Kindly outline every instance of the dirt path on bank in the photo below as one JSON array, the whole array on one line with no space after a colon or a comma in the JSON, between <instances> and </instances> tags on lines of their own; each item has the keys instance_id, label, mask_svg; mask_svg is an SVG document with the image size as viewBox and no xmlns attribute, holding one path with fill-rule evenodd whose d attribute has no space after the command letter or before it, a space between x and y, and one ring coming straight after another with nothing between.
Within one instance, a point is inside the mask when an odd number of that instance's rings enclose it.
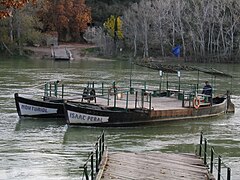
<instances>
[{"instance_id":1,"label":"dirt path on bank","mask_svg":"<svg viewBox=\"0 0 240 180\"><path fill-rule=\"evenodd\" d=\"M66 48L71 51L73 56L74 60L80 60L86 57L87 55L85 49L96 47L94 45L90 44L82 44L72 43L70 44L61 44L57 47L60 48ZM51 59L51 47L45 47L39 46L41 47L26 47L23 49L31 51L30 59Z\"/></svg>"}]
</instances>

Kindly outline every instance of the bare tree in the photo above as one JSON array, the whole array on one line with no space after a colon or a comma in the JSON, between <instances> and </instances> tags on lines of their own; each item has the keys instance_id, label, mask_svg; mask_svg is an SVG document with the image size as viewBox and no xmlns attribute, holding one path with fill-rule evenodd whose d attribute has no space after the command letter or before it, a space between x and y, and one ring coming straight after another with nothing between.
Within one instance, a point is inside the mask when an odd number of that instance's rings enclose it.
<instances>
[{"instance_id":1,"label":"bare tree","mask_svg":"<svg viewBox=\"0 0 240 180\"><path fill-rule=\"evenodd\" d=\"M222 59L231 59L235 56L240 53L240 0L179 0L154 0L148 1L142 0L140 3L132 5L129 10L126 10L123 17L124 31L126 42L132 42L131 44L134 48L134 55L135 57L140 48L143 48L143 57L149 57L149 49L158 49L155 47L159 46L162 57L163 56L169 55L169 49L179 43L182 47L182 56L193 56L199 61L209 61L217 58L218 61Z\"/></svg>"}]
</instances>

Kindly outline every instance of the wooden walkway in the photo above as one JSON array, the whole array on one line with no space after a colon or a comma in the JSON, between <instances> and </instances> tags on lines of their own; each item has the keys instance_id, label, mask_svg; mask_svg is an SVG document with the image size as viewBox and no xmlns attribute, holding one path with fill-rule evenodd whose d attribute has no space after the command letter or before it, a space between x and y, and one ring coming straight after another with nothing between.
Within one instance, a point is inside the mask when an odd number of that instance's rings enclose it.
<instances>
[{"instance_id":1,"label":"wooden walkway","mask_svg":"<svg viewBox=\"0 0 240 180\"><path fill-rule=\"evenodd\" d=\"M53 48L52 49L52 57L56 60L70 60L72 59L72 55L70 51L66 48L55 47Z\"/></svg>"},{"instance_id":2,"label":"wooden walkway","mask_svg":"<svg viewBox=\"0 0 240 180\"><path fill-rule=\"evenodd\" d=\"M214 178L209 178L210 176L206 167L204 166L203 161L193 154L171 154L154 152L142 153L131 153L119 152L117 153L112 153L108 154L105 158L105 163L103 163L100 169L97 179L108 180L114 180L112 179L121 180L203 180L212 179Z\"/></svg>"}]
</instances>

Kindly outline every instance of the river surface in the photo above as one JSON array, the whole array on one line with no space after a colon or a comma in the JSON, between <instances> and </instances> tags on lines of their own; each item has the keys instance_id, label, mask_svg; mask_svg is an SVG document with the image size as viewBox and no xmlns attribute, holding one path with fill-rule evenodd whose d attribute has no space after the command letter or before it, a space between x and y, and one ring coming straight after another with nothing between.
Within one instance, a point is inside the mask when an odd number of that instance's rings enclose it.
<instances>
[{"instance_id":1,"label":"river surface","mask_svg":"<svg viewBox=\"0 0 240 180\"><path fill-rule=\"evenodd\" d=\"M49 60L9 59L0 58L0 63L0 175L0 179L42 179L46 180L51 179L80 179L82 173L79 168L83 164L101 132L105 131L107 143L109 151L123 151L140 152L155 151L172 153L194 153L199 142L200 133L202 130L211 145L215 147L215 151L222 155L224 163L231 167L232 171L232 179L236 180L240 179L240 83L239 79L240 65L217 64L207 65L200 64L199 66L212 67L234 75L234 79L219 77L213 80L217 87L218 93L224 93L228 89L232 89L232 100L235 105L235 114L227 114L220 117L202 120L186 121L166 123L151 126L124 128L105 128L83 127L68 127L62 120L50 119L51 120L26 118L20 120L17 114L13 96L15 92L21 92L33 94L40 90L38 85L50 80L60 80L66 83L82 83L85 81L94 81L98 82L105 81L117 81L128 80L130 77L131 67L129 61L121 61L94 59L96 60L88 59L79 61L65 62L56 62ZM136 66L132 66L132 80L143 80L159 82L159 75L157 71L152 70ZM181 72L181 79L192 82L196 80L197 73L189 73ZM200 81L203 82L210 76L202 73Z\"/></svg>"}]
</instances>

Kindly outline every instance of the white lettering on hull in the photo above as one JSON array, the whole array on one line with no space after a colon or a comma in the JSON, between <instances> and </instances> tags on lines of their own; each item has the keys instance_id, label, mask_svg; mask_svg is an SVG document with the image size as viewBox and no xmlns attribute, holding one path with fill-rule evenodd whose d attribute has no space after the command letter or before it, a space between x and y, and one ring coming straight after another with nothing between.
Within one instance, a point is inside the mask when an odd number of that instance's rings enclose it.
<instances>
[{"instance_id":1,"label":"white lettering on hull","mask_svg":"<svg viewBox=\"0 0 240 180\"><path fill-rule=\"evenodd\" d=\"M70 124L76 124L87 123L91 124L98 123L103 123L108 122L109 117L105 116L99 116L82 113L79 113L71 111L67 111Z\"/></svg>"},{"instance_id":2,"label":"white lettering on hull","mask_svg":"<svg viewBox=\"0 0 240 180\"><path fill-rule=\"evenodd\" d=\"M53 108L49 108L38 106L29 105L24 103L19 103L20 111L21 111L21 115L35 115L50 114L57 113L57 109Z\"/></svg>"}]
</instances>

